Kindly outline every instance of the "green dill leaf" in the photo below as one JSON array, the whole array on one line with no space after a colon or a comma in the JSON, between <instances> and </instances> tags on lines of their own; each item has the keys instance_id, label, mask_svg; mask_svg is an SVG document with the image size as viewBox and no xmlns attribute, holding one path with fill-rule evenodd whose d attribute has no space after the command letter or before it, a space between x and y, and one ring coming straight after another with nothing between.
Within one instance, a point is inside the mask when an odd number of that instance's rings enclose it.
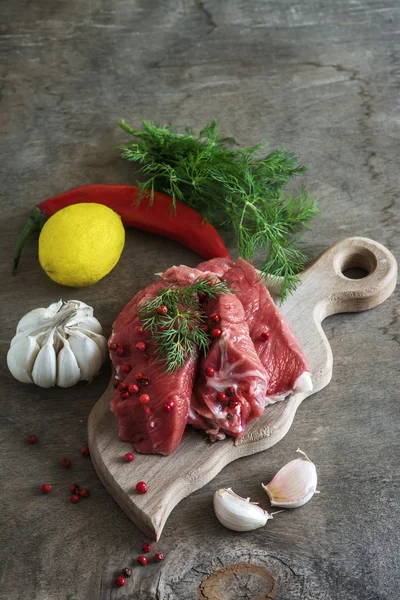
<instances>
[{"instance_id":1,"label":"green dill leaf","mask_svg":"<svg viewBox=\"0 0 400 600\"><path fill-rule=\"evenodd\" d=\"M305 173L306 167L300 164L296 156L285 148L279 149L260 156L267 146L263 143L245 148L236 148L236 139L220 134L217 119L202 128L197 137L191 127L185 127L183 133L178 132L171 124L160 126L144 119L141 129L134 129L122 121L119 126L135 140L120 147L121 155L126 160L138 163L147 180L139 186L152 203L156 189L172 196L172 210L179 199L199 212L215 226L234 234L240 256L251 262L259 249L267 252L262 271L281 279L281 299L294 290L299 280L297 275L306 263L306 257L296 246L299 242L298 234L303 227L308 227L318 211L317 203L302 186L297 194L285 194L284 188L292 179Z\"/></svg>"},{"instance_id":2,"label":"green dill leaf","mask_svg":"<svg viewBox=\"0 0 400 600\"><path fill-rule=\"evenodd\" d=\"M202 327L206 321L206 316L201 307L199 296L203 295L213 299L224 293L232 293L229 284L218 280L214 280L204 277L195 281L190 285L180 287L173 285L160 289L156 296L145 301L137 307L142 327L151 333L150 340L154 348L155 358L163 362L168 373L174 372L183 366L187 359L194 355L196 347L201 352L206 353L210 343L210 338ZM162 305L166 306L169 311L165 314L159 314L157 309Z\"/></svg>"}]
</instances>

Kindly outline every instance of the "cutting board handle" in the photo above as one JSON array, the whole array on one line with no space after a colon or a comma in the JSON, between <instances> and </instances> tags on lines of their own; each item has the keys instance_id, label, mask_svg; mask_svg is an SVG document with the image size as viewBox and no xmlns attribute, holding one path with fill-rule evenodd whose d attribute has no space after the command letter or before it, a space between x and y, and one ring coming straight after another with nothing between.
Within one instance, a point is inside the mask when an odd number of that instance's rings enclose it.
<instances>
[{"instance_id":1,"label":"cutting board handle","mask_svg":"<svg viewBox=\"0 0 400 600\"><path fill-rule=\"evenodd\" d=\"M321 322L326 316L341 312L357 312L373 308L385 301L393 291L396 285L397 275L397 264L394 256L387 248L375 241L361 237L351 237L343 240L327 249L304 273L302 280L302 292L308 297L310 293L310 285L314 288L314 297L319 297L318 309ZM349 269L362 269L368 274L360 279L351 279L344 273Z\"/></svg>"}]
</instances>

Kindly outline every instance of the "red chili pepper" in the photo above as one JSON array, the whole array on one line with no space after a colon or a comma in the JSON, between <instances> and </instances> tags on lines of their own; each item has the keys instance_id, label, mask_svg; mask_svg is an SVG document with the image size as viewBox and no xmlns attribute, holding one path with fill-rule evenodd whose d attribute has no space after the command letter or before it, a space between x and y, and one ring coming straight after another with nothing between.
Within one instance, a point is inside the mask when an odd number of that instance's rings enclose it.
<instances>
[{"instance_id":1,"label":"red chili pepper","mask_svg":"<svg viewBox=\"0 0 400 600\"><path fill-rule=\"evenodd\" d=\"M229 258L229 253L223 241L213 226L192 208L177 200L175 210L172 206L172 198L164 194L155 192L152 204L148 195L143 197L142 193L138 187L127 185L101 184L96 184L78 187L48 199L37 205L31 212L27 223L17 242L14 258L14 273L17 269L22 249L26 240L33 231L40 231L46 220L58 211L70 205L82 203L98 203L109 207L119 214L125 227L131 227L150 232L178 241L207 260L216 257Z\"/></svg>"}]
</instances>

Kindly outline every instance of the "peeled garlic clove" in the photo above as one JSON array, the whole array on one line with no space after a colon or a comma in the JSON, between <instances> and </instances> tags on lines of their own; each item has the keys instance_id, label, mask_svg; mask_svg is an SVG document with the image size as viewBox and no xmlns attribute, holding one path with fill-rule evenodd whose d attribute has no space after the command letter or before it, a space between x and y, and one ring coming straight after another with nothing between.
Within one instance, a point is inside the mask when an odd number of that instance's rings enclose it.
<instances>
[{"instance_id":1,"label":"peeled garlic clove","mask_svg":"<svg viewBox=\"0 0 400 600\"><path fill-rule=\"evenodd\" d=\"M63 347L59 352L57 356L57 386L66 388L75 385L81 378L81 372L77 361L68 341L64 338L61 338L63 343Z\"/></svg>"},{"instance_id":2,"label":"peeled garlic clove","mask_svg":"<svg viewBox=\"0 0 400 600\"><path fill-rule=\"evenodd\" d=\"M291 461L281 468L268 485L261 484L268 495L272 506L276 506L288 508L295 508L303 505L310 500L316 491L317 483L317 477L316 468L304 452L297 450L302 456Z\"/></svg>"},{"instance_id":3,"label":"peeled garlic clove","mask_svg":"<svg viewBox=\"0 0 400 600\"><path fill-rule=\"evenodd\" d=\"M94 340L79 331L70 329L66 330L69 335L68 341L78 363L81 373L81 379L86 380L91 380L98 372L103 362L103 358L101 350Z\"/></svg>"},{"instance_id":4,"label":"peeled garlic clove","mask_svg":"<svg viewBox=\"0 0 400 600\"><path fill-rule=\"evenodd\" d=\"M44 388L48 388L56 385L57 373L56 353L53 345L54 335L54 331L52 330L46 342L40 350L35 360L32 371L32 378L34 383Z\"/></svg>"},{"instance_id":5,"label":"peeled garlic clove","mask_svg":"<svg viewBox=\"0 0 400 600\"><path fill-rule=\"evenodd\" d=\"M36 358L40 350L40 347L35 338L30 336L21 336L14 344L12 343L7 355L7 365L12 375L19 381L23 383L32 383L32 369Z\"/></svg>"},{"instance_id":6,"label":"peeled garlic clove","mask_svg":"<svg viewBox=\"0 0 400 600\"><path fill-rule=\"evenodd\" d=\"M217 518L222 525L229 529L240 532L253 530L264 526L268 520L274 518L268 512L264 510L256 504L250 502L249 498L245 499L234 493L231 488L217 490L214 495L213 504L215 513Z\"/></svg>"}]
</instances>

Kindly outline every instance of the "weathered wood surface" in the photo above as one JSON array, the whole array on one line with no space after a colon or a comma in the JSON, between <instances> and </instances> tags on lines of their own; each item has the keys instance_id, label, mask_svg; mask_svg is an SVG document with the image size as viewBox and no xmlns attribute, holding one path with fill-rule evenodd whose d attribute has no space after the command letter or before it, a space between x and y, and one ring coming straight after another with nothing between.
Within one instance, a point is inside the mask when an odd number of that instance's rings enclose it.
<instances>
[{"instance_id":1,"label":"weathered wood surface","mask_svg":"<svg viewBox=\"0 0 400 600\"><path fill-rule=\"evenodd\" d=\"M1 308L1 341L0 468L1 474L0 597L9 600L64 600L70 595L77 600L184 600L196 598L198 585L211 573L237 563L255 565L251 578L242 568L216 573L216 584L202 583L203 598L237 599L274 596L282 600L384 600L397 598L400 569L398 349L399 345L398 294L373 312L333 316L324 324L335 358L332 383L299 410L289 435L267 452L229 464L212 482L183 501L172 513L157 548L166 552L165 563L136 569L126 588L116 590L111 583L119 568L134 563L143 537L100 483L89 460L80 457L79 448L86 439L87 416L109 380L108 368L90 385L64 390L41 390L14 382L5 369L5 356L18 319L27 309L77 294L50 282L38 266L35 241L30 242L17 278L9 275L13 245L31 206L47 196L87 182L132 182L131 170L111 149L125 137L114 125L122 117L138 123L139 117L199 126L219 115L225 130L247 145L262 139L294 149L309 166L308 185L321 200L321 215L304 239L311 258L339 239L357 234L378 240L399 256L399 55L400 7L397 0L301 0L295 3L285 0L165 0L111 0L100 2L2 1L0 35ZM259 483L270 478L300 445L317 463L321 493L303 508L280 515L265 528L242 536L223 530L214 517L210 498L215 488L230 485L237 492L265 502ZM126 250L117 268L103 281L78 293L81 299L93 305L106 330L133 293L157 272L177 261L195 264L196 256L172 242L136 232L128 232ZM68 485L74 481L89 486L92 497L76 506L69 503ZM53 482L54 492L45 498L38 491L43 481ZM59 460L68 455L74 462L70 471L59 468ZM33 431L41 442L31 448L24 440ZM277 581L274 592L268 573Z\"/></svg>"},{"instance_id":2,"label":"weathered wood surface","mask_svg":"<svg viewBox=\"0 0 400 600\"><path fill-rule=\"evenodd\" d=\"M240 458L266 450L280 441L288 432L298 408L304 399L325 387L332 378L332 353L321 324L327 316L344 312L357 312L374 308L390 297L397 283L397 264L393 255L382 245L366 238L352 237L341 241L325 251L301 276L301 284L281 306L282 313L286 318L307 357L313 377L313 389L306 392L298 392L289 396L286 400L267 407L263 415L252 423L236 446L231 438L215 444L209 442L203 433L189 427L180 445L171 456L139 455L129 469L121 458L132 446L119 439L117 422L109 408L114 389L114 372L106 390L91 411L88 422L88 437L92 461L102 482L140 530L152 539L159 540L167 519L175 506L184 498L209 482L228 464ZM150 482L146 496L136 493L135 483L144 477ZM351 279L345 275L350 268L365 270L368 276L358 279Z\"/></svg>"}]
</instances>

